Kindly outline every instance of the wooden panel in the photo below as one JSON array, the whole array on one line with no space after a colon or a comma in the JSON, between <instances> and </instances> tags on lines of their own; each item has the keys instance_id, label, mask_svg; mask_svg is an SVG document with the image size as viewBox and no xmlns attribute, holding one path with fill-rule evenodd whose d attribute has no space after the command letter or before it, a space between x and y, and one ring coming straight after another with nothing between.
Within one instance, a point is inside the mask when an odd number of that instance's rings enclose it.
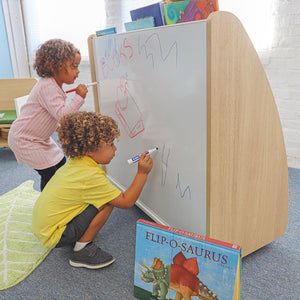
<instances>
[{"instance_id":1,"label":"wooden panel","mask_svg":"<svg viewBox=\"0 0 300 300\"><path fill-rule=\"evenodd\" d=\"M15 104L14 100L15 98L29 94L32 89L37 82L37 78L17 78L15 79L0 79L0 110L15 110ZM1 137L0 138L0 147L7 147L8 145L7 140ZM11 126L10 124L1 124L0 128L1 127L5 127L7 128Z\"/></svg>"},{"instance_id":2,"label":"wooden panel","mask_svg":"<svg viewBox=\"0 0 300 300\"><path fill-rule=\"evenodd\" d=\"M36 78L18 78L16 79L0 79L0 110L15 110L14 98L15 98L29 94L35 84L36 84L37 80Z\"/></svg>"},{"instance_id":3,"label":"wooden panel","mask_svg":"<svg viewBox=\"0 0 300 300\"><path fill-rule=\"evenodd\" d=\"M7 138L2 137L2 134L1 130L5 129L10 128L11 124L0 124L0 147L7 147L7 145L8 147Z\"/></svg>"},{"instance_id":4,"label":"wooden panel","mask_svg":"<svg viewBox=\"0 0 300 300\"><path fill-rule=\"evenodd\" d=\"M91 76L92 82L97 82L96 75L95 66L95 62L93 50L93 46L92 42L93 38L97 38L96 37L95 33L94 35L90 35L88 38L89 59L90 63ZM96 112L99 112L99 102L97 90L97 86L95 85L91 88L93 88L94 104L94 107Z\"/></svg>"},{"instance_id":5,"label":"wooden panel","mask_svg":"<svg viewBox=\"0 0 300 300\"><path fill-rule=\"evenodd\" d=\"M247 255L281 236L286 231L288 212L288 169L284 141L278 112L270 86L258 56L247 34L238 19L232 14L225 12L215 12L207 19L207 73L207 114L208 124L207 145L208 149L207 158L207 220L208 236L214 238L241 245L243 249L243 256Z\"/></svg>"}]
</instances>

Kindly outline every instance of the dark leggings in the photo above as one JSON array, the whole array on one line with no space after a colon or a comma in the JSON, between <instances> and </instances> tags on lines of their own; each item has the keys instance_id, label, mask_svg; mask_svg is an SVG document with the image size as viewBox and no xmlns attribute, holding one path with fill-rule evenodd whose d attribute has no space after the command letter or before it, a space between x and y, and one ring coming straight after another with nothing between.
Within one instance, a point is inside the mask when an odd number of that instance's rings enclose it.
<instances>
[{"instance_id":1,"label":"dark leggings","mask_svg":"<svg viewBox=\"0 0 300 300\"><path fill-rule=\"evenodd\" d=\"M66 158L64 157L59 163L54 166L45 169L39 170L35 169L39 174L41 177L40 190L42 191L46 185L47 183L52 177L58 169L66 163Z\"/></svg>"}]
</instances>

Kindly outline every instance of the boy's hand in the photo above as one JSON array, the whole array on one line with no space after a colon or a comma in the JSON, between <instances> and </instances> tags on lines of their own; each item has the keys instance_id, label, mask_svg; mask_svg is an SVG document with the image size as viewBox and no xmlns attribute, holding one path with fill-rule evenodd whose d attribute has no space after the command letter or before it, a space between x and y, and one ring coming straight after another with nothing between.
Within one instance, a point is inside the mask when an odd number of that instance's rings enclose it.
<instances>
[{"instance_id":1,"label":"boy's hand","mask_svg":"<svg viewBox=\"0 0 300 300\"><path fill-rule=\"evenodd\" d=\"M147 155L148 151L146 151L142 153L138 163L138 173L148 174L151 170L153 165L152 157L151 159L150 155Z\"/></svg>"},{"instance_id":2,"label":"boy's hand","mask_svg":"<svg viewBox=\"0 0 300 300\"><path fill-rule=\"evenodd\" d=\"M85 87L87 86L83 84L79 84L76 89L76 93L82 97L83 98L85 98L88 91L87 87Z\"/></svg>"},{"instance_id":3,"label":"boy's hand","mask_svg":"<svg viewBox=\"0 0 300 300\"><path fill-rule=\"evenodd\" d=\"M128 208L132 207L137 200L146 182L148 177L148 173L151 171L153 164L152 158L148 155L147 154L148 151L146 151L142 153L138 163L138 170L135 177L133 181L127 190L123 193L122 193L116 198L110 201L110 204L116 207L123 208Z\"/></svg>"}]
</instances>

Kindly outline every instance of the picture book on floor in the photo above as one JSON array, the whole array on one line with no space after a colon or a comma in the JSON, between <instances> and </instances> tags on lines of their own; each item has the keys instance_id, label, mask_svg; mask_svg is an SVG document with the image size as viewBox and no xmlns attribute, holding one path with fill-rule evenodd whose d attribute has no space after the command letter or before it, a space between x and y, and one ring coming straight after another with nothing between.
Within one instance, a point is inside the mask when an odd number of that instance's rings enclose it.
<instances>
[{"instance_id":1,"label":"picture book on floor","mask_svg":"<svg viewBox=\"0 0 300 300\"><path fill-rule=\"evenodd\" d=\"M224 242L181 230L140 219L137 221L136 236L135 262L134 279L134 296L141 300L197 299L218 300L240 300L241 261L241 247L237 245Z\"/></svg>"}]
</instances>

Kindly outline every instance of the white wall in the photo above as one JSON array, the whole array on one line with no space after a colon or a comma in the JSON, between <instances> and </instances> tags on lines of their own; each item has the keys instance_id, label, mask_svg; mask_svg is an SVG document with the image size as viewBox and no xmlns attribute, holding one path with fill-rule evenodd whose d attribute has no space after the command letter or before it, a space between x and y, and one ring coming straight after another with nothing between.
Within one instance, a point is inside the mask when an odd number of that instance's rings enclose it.
<instances>
[{"instance_id":1,"label":"white wall","mask_svg":"<svg viewBox=\"0 0 300 300\"><path fill-rule=\"evenodd\" d=\"M274 13L275 19L275 34L272 46L263 62L264 67L272 88L279 112L282 124L289 164L300 168L300 78L300 0L275 0L277 3Z\"/></svg>"},{"instance_id":2,"label":"white wall","mask_svg":"<svg viewBox=\"0 0 300 300\"><path fill-rule=\"evenodd\" d=\"M231 12L237 16L244 26L257 51L265 70L273 92L279 113L282 125L288 159L289 166L300 168L300 0L254 0L250 1L230 0L219 0L220 10L225 10Z\"/></svg>"}]
</instances>

